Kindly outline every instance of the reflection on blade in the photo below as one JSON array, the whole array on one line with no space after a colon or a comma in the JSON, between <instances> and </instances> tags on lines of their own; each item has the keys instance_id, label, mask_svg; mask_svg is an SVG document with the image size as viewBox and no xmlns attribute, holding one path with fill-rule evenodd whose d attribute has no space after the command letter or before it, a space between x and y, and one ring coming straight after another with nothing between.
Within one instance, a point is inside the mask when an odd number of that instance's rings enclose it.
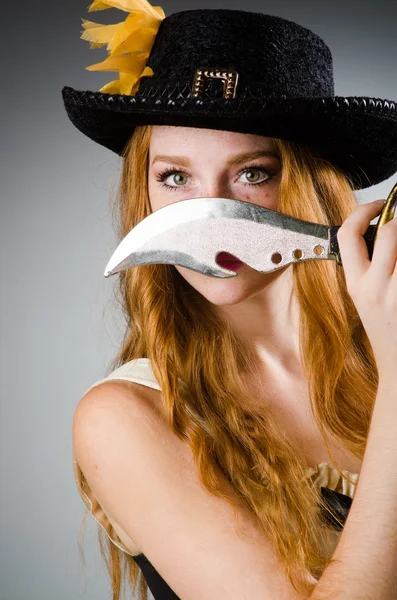
<instances>
[{"instance_id":1,"label":"reflection on blade","mask_svg":"<svg viewBox=\"0 0 397 600\"><path fill-rule=\"evenodd\" d=\"M328 226L302 221L288 216L244 201L221 198L196 198L173 203L149 215L130 231L116 249L106 267L104 275L108 277L128 268L144 264L170 264L183 266L204 274L221 278L236 277L238 273L221 267L216 262L217 255L223 251L232 254L259 272L269 272L274 271L299 260L335 258L329 254L329 230ZM321 246L321 253L315 252L314 248Z\"/></svg>"}]
</instances>

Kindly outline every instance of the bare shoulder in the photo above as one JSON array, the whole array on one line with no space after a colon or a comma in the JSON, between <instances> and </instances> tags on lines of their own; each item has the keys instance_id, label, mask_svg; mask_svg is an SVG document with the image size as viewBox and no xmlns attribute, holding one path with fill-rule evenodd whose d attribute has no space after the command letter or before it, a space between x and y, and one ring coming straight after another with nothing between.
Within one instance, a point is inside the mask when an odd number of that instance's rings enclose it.
<instances>
[{"instance_id":1,"label":"bare shoulder","mask_svg":"<svg viewBox=\"0 0 397 600\"><path fill-rule=\"evenodd\" d=\"M188 600L217 597L227 600L296 600L300 598L289 584L282 565L270 541L258 527L254 513L235 495L236 502L239 507L239 523L236 524L233 511L227 502L211 495L202 485L197 475L192 454L188 445L179 440L168 426L159 406L160 392L144 389L138 384L127 385L118 381L108 381L92 389L80 401L75 412L73 424L73 441L76 455L89 485L104 510L138 546L159 573L179 597ZM228 480L219 472L224 485L234 493ZM307 573L308 582L315 582Z\"/></svg>"}]
</instances>

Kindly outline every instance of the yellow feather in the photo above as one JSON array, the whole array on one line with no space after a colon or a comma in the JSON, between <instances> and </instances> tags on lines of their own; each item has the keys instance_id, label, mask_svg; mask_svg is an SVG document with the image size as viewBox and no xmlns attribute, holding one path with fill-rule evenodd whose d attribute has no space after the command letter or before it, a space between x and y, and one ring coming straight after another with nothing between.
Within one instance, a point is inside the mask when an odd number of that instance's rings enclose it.
<instances>
[{"instance_id":1,"label":"yellow feather","mask_svg":"<svg viewBox=\"0 0 397 600\"><path fill-rule=\"evenodd\" d=\"M117 8L124 11L129 12L137 10L142 11L148 14L152 14L155 18L164 18L165 14L163 13L164 16L160 15L156 9L146 0L94 0L94 2L89 6L88 10L89 12L93 11L102 10L109 8Z\"/></svg>"},{"instance_id":2,"label":"yellow feather","mask_svg":"<svg viewBox=\"0 0 397 600\"><path fill-rule=\"evenodd\" d=\"M141 82L141 78L145 76L152 76L154 71L148 67L146 67L142 74L138 78L134 80L133 78L128 78L128 76L125 76L125 80L121 75L121 80L122 82L120 88L122 94L135 95L139 88Z\"/></svg>"},{"instance_id":3,"label":"yellow feather","mask_svg":"<svg viewBox=\"0 0 397 600\"><path fill-rule=\"evenodd\" d=\"M129 74L121 73L120 76L120 92L121 94L130 95L133 88L137 82L139 77L135 77Z\"/></svg>"},{"instance_id":4,"label":"yellow feather","mask_svg":"<svg viewBox=\"0 0 397 600\"><path fill-rule=\"evenodd\" d=\"M146 0L118 0L127 7L127 10L132 11L138 10L146 13L153 16L154 18L162 20L165 16L165 12L160 9L162 11L162 15L158 13L156 9L161 7L154 7ZM109 0L110 3L114 0Z\"/></svg>"},{"instance_id":5,"label":"yellow feather","mask_svg":"<svg viewBox=\"0 0 397 600\"><path fill-rule=\"evenodd\" d=\"M166 16L164 10L159 6L155 6L157 7L153 7L156 12L162 21Z\"/></svg>"},{"instance_id":6,"label":"yellow feather","mask_svg":"<svg viewBox=\"0 0 397 600\"><path fill-rule=\"evenodd\" d=\"M92 11L96 11L103 10L109 8L109 7L106 2L104 2L100 0L94 0L94 2L88 7L88 11L90 12Z\"/></svg>"},{"instance_id":7,"label":"yellow feather","mask_svg":"<svg viewBox=\"0 0 397 600\"><path fill-rule=\"evenodd\" d=\"M144 67L148 54L146 51L146 53L138 54L133 57L129 55L125 55L114 57L108 57L102 62L86 67L87 70L94 71L118 71L121 73L129 73L138 77Z\"/></svg>"},{"instance_id":8,"label":"yellow feather","mask_svg":"<svg viewBox=\"0 0 397 600\"><path fill-rule=\"evenodd\" d=\"M118 79L113 81L112 81L107 84L101 88L100 89L99 91L103 93L116 94L120 94L120 80Z\"/></svg>"},{"instance_id":9,"label":"yellow feather","mask_svg":"<svg viewBox=\"0 0 397 600\"><path fill-rule=\"evenodd\" d=\"M109 44L112 40L119 32L124 26L124 22L116 24L106 26L88 21L83 22L83 26L85 30L81 35L81 39L93 42L96 44L105 45Z\"/></svg>"},{"instance_id":10,"label":"yellow feather","mask_svg":"<svg viewBox=\"0 0 397 600\"><path fill-rule=\"evenodd\" d=\"M146 77L153 76L154 74L153 70L149 67L146 66L143 72L140 77Z\"/></svg>"},{"instance_id":11,"label":"yellow feather","mask_svg":"<svg viewBox=\"0 0 397 600\"><path fill-rule=\"evenodd\" d=\"M95 48L107 45L109 56L101 62L85 67L91 71L119 71L119 77L102 87L100 92L133 95L138 91L141 78L154 75L152 68L145 66L160 25L165 16L164 10L160 6L154 7L146 0L94 0L87 10L92 11L97 11L109 8L116 8L130 12L125 21L111 25L103 25L83 19L83 31L81 37L91 43L90 47Z\"/></svg>"},{"instance_id":12,"label":"yellow feather","mask_svg":"<svg viewBox=\"0 0 397 600\"><path fill-rule=\"evenodd\" d=\"M135 95L138 90L140 85L140 81L142 77L148 77L154 74L151 68L146 67L142 74L138 79L128 74L121 74L122 82L119 78L115 80L110 82L98 90L103 93L116 94L120 94Z\"/></svg>"},{"instance_id":13,"label":"yellow feather","mask_svg":"<svg viewBox=\"0 0 397 600\"><path fill-rule=\"evenodd\" d=\"M82 25L84 29L88 29L93 28L99 26L103 26L93 22L86 19L82 19Z\"/></svg>"},{"instance_id":14,"label":"yellow feather","mask_svg":"<svg viewBox=\"0 0 397 600\"><path fill-rule=\"evenodd\" d=\"M154 28L143 28L137 32L133 32L124 42L117 47L115 49L111 54L112 57L118 56L129 53L142 52L147 52L147 48L152 46L154 42L157 32Z\"/></svg>"},{"instance_id":15,"label":"yellow feather","mask_svg":"<svg viewBox=\"0 0 397 600\"><path fill-rule=\"evenodd\" d=\"M110 44L108 48L111 55L116 51L118 46L119 46L134 32L138 32L146 23L147 17L142 13L134 13L129 15L118 32L112 39Z\"/></svg>"}]
</instances>

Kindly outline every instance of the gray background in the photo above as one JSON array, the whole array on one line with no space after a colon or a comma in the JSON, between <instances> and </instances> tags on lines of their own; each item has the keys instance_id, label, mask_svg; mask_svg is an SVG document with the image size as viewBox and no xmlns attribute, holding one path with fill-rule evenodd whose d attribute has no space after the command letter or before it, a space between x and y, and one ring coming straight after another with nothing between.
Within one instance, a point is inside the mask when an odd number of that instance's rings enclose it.
<instances>
[{"instance_id":1,"label":"gray background","mask_svg":"<svg viewBox=\"0 0 397 600\"><path fill-rule=\"evenodd\" d=\"M71 428L74 408L87 387L101 376L118 349L123 323L112 301L115 278L105 279L102 272L115 247L108 206L109 193L117 180L121 159L79 133L68 120L61 101L61 86L97 90L114 76L110 73L89 73L85 67L107 56L104 50L90 50L88 43L80 40L81 17L103 23L124 20L126 14L114 9L91 14L82 0L28 2L24 0L2 8L2 27L1 156L1 331L0 342L1 420L1 485L0 494L1 544L0 600L66 600L88 598L103 600L111 598L106 572L99 553L95 520L88 515L85 542L88 576L86 586L76 538L85 508L76 491L72 469ZM203 0L187 3L165 0L161 5L167 14L187 8L239 8L286 17L316 31L331 48L334 59L336 95L361 95L397 100L396 53L396 5L390 0L353 1L285 0L232 2ZM396 177L357 194L360 203L388 196Z\"/></svg>"}]
</instances>

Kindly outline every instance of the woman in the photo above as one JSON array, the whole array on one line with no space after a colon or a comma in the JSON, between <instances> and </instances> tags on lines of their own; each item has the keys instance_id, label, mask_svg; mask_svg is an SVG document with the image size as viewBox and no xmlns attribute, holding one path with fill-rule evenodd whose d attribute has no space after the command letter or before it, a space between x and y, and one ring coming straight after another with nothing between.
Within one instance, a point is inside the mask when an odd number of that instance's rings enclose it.
<instances>
[{"instance_id":1,"label":"woman","mask_svg":"<svg viewBox=\"0 0 397 600\"><path fill-rule=\"evenodd\" d=\"M83 37L97 46L107 44L111 55L93 68L119 71L119 77L95 93L63 88L63 98L70 119L84 134L123 157L118 209L120 240L146 216L171 203L195 197L220 197L247 201L304 220L332 225L344 223L338 234L344 269L330 261L303 261L266 274L240 264L237 278L217 279L178 265L148 264L120 272L120 288L127 325L124 341L108 376L92 384L77 405L73 429L75 476L81 497L108 537L113 599L119 599L124 565L133 589L139 581L140 598L147 598L147 584L159 599L244 598L348 598L381 593L396 584L393 551L369 519L388 526L396 541L397 477L383 466L397 457L397 444L392 433L397 327L396 219L382 227L371 262L362 235L382 208L382 199L359 207L353 191L383 181L397 170L397 123L395 103L365 98L343 99L333 96L331 52L319 37L299 25L278 17L231 10L187 10L165 18L162 9L140 2L94 0L91 10L116 6L132 11L124 23L106 27L85 21ZM342 532L360 475L360 488Z\"/></svg>"}]
</instances>

